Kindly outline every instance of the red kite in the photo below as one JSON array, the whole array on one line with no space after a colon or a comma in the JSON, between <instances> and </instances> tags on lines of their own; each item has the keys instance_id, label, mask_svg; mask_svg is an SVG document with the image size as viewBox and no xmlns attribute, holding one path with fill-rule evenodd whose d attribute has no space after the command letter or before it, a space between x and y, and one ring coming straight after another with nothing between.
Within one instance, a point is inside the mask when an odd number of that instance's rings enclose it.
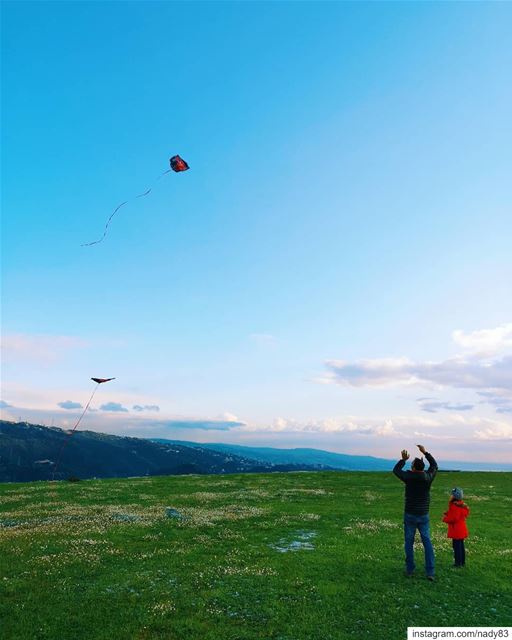
<instances>
[{"instance_id":1,"label":"red kite","mask_svg":"<svg viewBox=\"0 0 512 640\"><path fill-rule=\"evenodd\" d=\"M190 168L186 161L182 159L179 155L176 155L170 158L170 166L172 170L176 172L180 172L188 170Z\"/></svg>"},{"instance_id":2,"label":"red kite","mask_svg":"<svg viewBox=\"0 0 512 640\"><path fill-rule=\"evenodd\" d=\"M182 159L178 154L170 158L170 169L161 174L157 179L158 180L171 171L178 172L186 171L190 168L186 161ZM82 244L81 246L91 246L102 242L106 235L111 221L114 216L120 208L127 204L131 200L127 200L118 205L111 214L106 223L103 234L100 239L89 243ZM136 199L147 196L152 191L153 187L150 188L131 199Z\"/></svg>"}]
</instances>

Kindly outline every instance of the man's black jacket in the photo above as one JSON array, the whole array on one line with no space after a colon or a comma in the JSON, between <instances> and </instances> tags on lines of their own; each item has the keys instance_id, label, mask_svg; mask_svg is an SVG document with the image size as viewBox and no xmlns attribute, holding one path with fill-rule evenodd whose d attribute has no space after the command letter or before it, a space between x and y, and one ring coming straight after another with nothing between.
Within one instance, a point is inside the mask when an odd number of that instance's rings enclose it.
<instances>
[{"instance_id":1,"label":"man's black jacket","mask_svg":"<svg viewBox=\"0 0 512 640\"><path fill-rule=\"evenodd\" d=\"M393 470L394 474L405 483L405 513L416 515L425 515L429 513L430 495L430 487L436 475L438 467L436 461L430 453L425 453L425 457L429 463L429 468L425 471L402 471L406 461L402 459L398 461Z\"/></svg>"}]
</instances>

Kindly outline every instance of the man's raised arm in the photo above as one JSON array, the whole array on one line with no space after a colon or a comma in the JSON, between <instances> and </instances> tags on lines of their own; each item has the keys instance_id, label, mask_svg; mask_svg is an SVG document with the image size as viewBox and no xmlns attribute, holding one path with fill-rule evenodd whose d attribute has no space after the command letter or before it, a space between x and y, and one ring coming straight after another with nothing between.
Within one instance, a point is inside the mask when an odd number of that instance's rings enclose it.
<instances>
[{"instance_id":1,"label":"man's raised arm","mask_svg":"<svg viewBox=\"0 0 512 640\"><path fill-rule=\"evenodd\" d=\"M421 445L417 445L421 452L425 457L429 463L429 467L425 473L430 476L431 481L433 481L436 475L438 470L438 466L436 461L430 453L426 451L425 447Z\"/></svg>"},{"instance_id":2,"label":"man's raised arm","mask_svg":"<svg viewBox=\"0 0 512 640\"><path fill-rule=\"evenodd\" d=\"M398 461L393 469L393 473L401 480L405 482L405 473L403 470L406 461L409 457L407 450L402 450L401 455L401 459Z\"/></svg>"}]
</instances>

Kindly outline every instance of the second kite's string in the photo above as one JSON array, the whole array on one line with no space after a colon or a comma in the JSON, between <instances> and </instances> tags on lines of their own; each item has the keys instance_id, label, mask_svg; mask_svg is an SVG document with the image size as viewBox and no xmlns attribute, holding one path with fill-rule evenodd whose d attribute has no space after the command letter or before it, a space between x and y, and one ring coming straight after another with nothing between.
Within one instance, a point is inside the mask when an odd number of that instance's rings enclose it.
<instances>
[{"instance_id":1,"label":"second kite's string","mask_svg":"<svg viewBox=\"0 0 512 640\"><path fill-rule=\"evenodd\" d=\"M75 424L71 432L68 432L67 436L62 446L55 466L53 472L53 480L55 479L55 475L61 460L63 452L71 437L74 433L88 409L93 398L99 386L99 383L97 383L84 409L82 413Z\"/></svg>"}]
</instances>

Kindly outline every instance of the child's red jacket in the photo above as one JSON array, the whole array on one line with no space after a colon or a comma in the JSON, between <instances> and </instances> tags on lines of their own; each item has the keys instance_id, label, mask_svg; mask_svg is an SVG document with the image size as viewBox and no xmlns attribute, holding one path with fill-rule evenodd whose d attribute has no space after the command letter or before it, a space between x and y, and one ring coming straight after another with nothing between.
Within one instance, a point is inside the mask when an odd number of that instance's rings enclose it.
<instances>
[{"instance_id":1,"label":"child's red jacket","mask_svg":"<svg viewBox=\"0 0 512 640\"><path fill-rule=\"evenodd\" d=\"M468 529L465 521L469 514L469 508L461 501L450 501L448 511L444 512L443 522L448 523L448 538L457 539L464 539L468 537Z\"/></svg>"}]
</instances>

